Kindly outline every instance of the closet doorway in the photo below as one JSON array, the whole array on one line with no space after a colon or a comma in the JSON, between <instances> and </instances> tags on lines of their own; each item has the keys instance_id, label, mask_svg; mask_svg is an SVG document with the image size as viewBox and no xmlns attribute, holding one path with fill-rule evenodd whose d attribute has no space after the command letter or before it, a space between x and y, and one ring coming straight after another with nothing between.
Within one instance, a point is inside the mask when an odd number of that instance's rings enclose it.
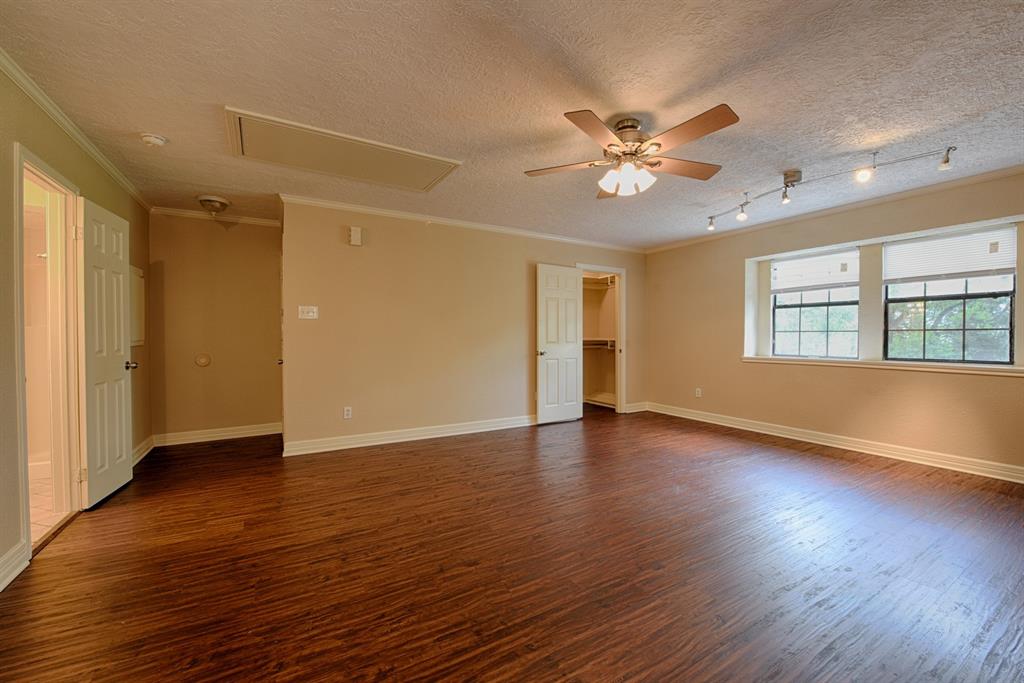
<instances>
[{"instance_id":1,"label":"closet doorway","mask_svg":"<svg viewBox=\"0 0 1024 683\"><path fill-rule=\"evenodd\" d=\"M588 264L576 264L583 272L583 403L613 409L618 413L626 412L625 375L625 269Z\"/></svg>"},{"instance_id":2,"label":"closet doorway","mask_svg":"<svg viewBox=\"0 0 1024 683\"><path fill-rule=\"evenodd\" d=\"M38 165L26 162L22 169L22 299L24 380L24 434L27 459L29 536L34 550L44 545L78 507L78 490L74 475L78 470L76 382L72 379L78 371L74 341L77 300L75 285L77 278L74 238L77 191Z\"/></svg>"}]
</instances>

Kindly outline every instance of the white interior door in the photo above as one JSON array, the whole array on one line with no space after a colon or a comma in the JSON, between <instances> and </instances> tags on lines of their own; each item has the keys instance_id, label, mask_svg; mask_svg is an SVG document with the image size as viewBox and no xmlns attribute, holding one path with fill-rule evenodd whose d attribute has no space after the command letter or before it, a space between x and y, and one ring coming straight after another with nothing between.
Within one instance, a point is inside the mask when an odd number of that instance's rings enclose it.
<instances>
[{"instance_id":1,"label":"white interior door","mask_svg":"<svg viewBox=\"0 0 1024 683\"><path fill-rule=\"evenodd\" d=\"M578 419L582 417L583 366L582 361L582 270L576 268L538 264L537 269L537 422L543 423Z\"/></svg>"},{"instance_id":2,"label":"white interior door","mask_svg":"<svg viewBox=\"0 0 1024 683\"><path fill-rule=\"evenodd\" d=\"M84 375L83 392L86 461L85 486L87 507L95 505L129 481L132 476L131 435L130 331L129 326L130 304L129 225L126 220L84 199L82 238L83 261L81 288L84 299L84 322L81 330L84 350Z\"/></svg>"}]
</instances>

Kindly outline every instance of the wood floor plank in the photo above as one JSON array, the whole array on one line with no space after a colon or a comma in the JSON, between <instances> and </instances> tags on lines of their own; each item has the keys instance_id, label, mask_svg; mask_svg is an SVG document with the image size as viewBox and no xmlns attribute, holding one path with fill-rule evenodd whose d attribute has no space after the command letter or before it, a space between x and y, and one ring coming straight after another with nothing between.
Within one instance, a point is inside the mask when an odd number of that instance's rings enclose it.
<instances>
[{"instance_id":1,"label":"wood floor plank","mask_svg":"<svg viewBox=\"0 0 1024 683\"><path fill-rule=\"evenodd\" d=\"M1024 673L1024 486L650 413L624 415L589 407L583 421L281 459L278 436L155 449L139 467L133 482L96 510L79 515L0 596L0 681L147 680L826 681L1021 681Z\"/></svg>"}]
</instances>

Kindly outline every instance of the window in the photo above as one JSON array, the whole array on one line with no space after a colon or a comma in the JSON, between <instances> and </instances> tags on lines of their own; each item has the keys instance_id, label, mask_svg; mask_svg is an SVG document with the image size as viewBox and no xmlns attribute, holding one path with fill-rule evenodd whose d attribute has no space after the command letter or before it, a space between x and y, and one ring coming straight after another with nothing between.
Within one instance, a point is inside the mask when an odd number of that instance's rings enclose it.
<instances>
[{"instance_id":1,"label":"window","mask_svg":"<svg viewBox=\"0 0 1024 683\"><path fill-rule=\"evenodd\" d=\"M1013 314L1015 278L1012 274L886 285L886 316L885 357L894 360L916 360L982 363L1013 363Z\"/></svg>"},{"instance_id":2,"label":"window","mask_svg":"<svg viewBox=\"0 0 1024 683\"><path fill-rule=\"evenodd\" d=\"M855 251L796 259L773 261L771 265L772 295L772 353L777 356L858 358L859 254Z\"/></svg>"},{"instance_id":3,"label":"window","mask_svg":"<svg viewBox=\"0 0 1024 683\"><path fill-rule=\"evenodd\" d=\"M920 362L920 370L1004 374L1024 373L1024 356L1018 354L1024 315L1016 300L1020 276L1017 261L1024 248L1018 239L1022 224L1003 223L880 238L782 255L748 258L745 263L744 331L743 348L744 358L774 357L777 361L811 359L828 366L827 359L858 360L877 368L892 360L907 368L906 361Z\"/></svg>"},{"instance_id":4,"label":"window","mask_svg":"<svg viewBox=\"0 0 1024 683\"><path fill-rule=\"evenodd\" d=\"M858 358L858 312L859 286L777 294L773 296L773 354L779 356Z\"/></svg>"},{"instance_id":5,"label":"window","mask_svg":"<svg viewBox=\"0 0 1024 683\"><path fill-rule=\"evenodd\" d=\"M1013 319L1016 278L1016 233L1012 226L950 236L885 244L884 248L885 316L884 358L894 360L1012 364L1013 360Z\"/></svg>"}]
</instances>

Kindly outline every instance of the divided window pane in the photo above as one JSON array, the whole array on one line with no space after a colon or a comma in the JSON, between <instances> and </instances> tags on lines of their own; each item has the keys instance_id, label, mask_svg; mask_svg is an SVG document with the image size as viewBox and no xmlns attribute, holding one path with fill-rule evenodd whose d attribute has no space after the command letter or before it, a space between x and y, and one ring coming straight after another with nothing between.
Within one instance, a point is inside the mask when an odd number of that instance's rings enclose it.
<instances>
[{"instance_id":1,"label":"divided window pane","mask_svg":"<svg viewBox=\"0 0 1024 683\"><path fill-rule=\"evenodd\" d=\"M998 275L966 278L955 278L922 282L889 284L886 288L886 359L956 362L1012 363L1014 275Z\"/></svg>"},{"instance_id":2,"label":"divided window pane","mask_svg":"<svg viewBox=\"0 0 1024 683\"><path fill-rule=\"evenodd\" d=\"M858 311L859 287L852 287L827 288L798 292L778 293L773 296L773 354L779 356L858 358Z\"/></svg>"}]
</instances>

